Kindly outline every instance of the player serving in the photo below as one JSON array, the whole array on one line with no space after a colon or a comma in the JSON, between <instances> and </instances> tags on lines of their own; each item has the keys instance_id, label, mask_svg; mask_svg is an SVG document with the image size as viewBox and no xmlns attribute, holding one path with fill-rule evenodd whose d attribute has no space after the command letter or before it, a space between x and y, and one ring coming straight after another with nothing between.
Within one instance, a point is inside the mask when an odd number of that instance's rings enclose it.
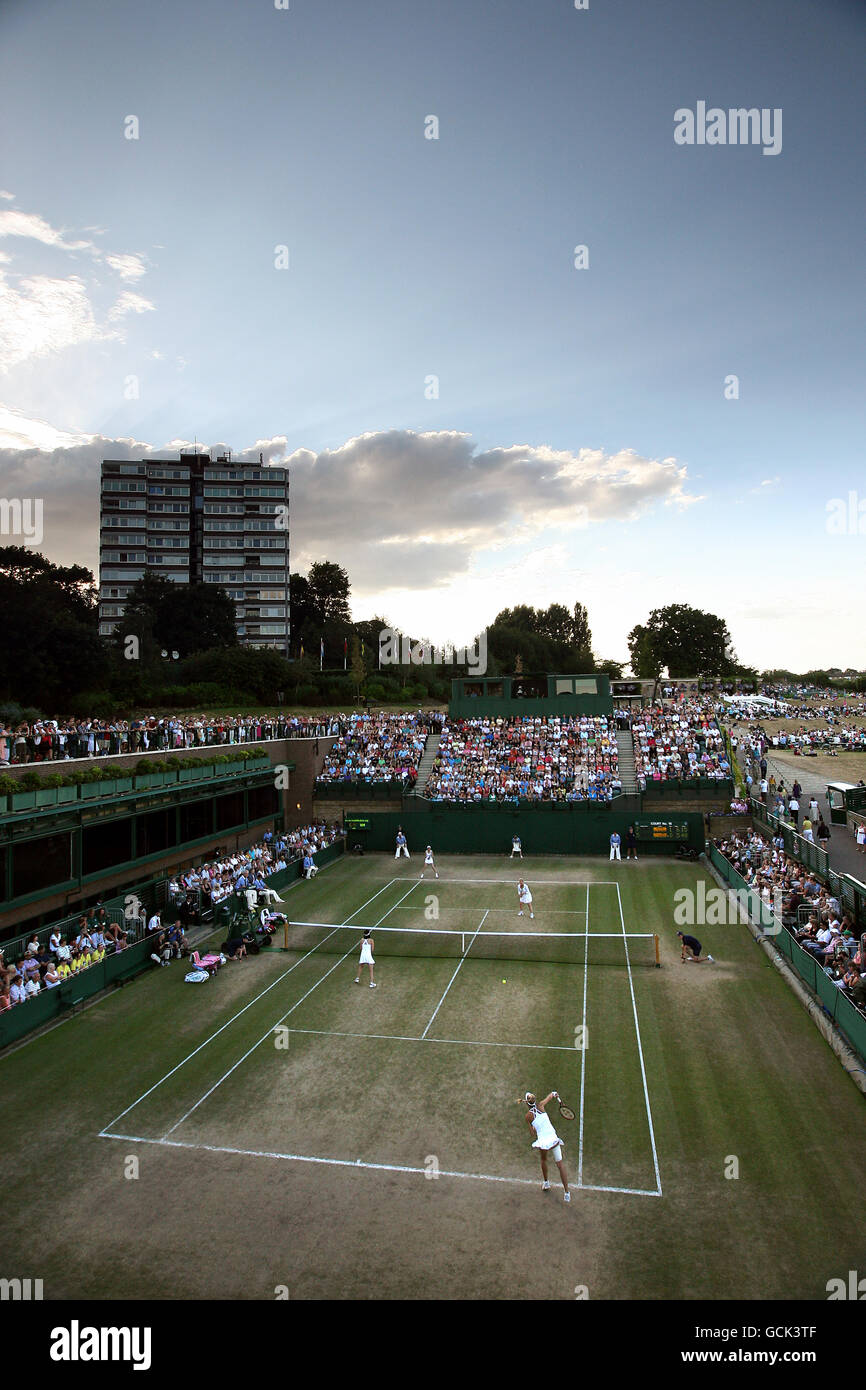
<instances>
[{"instance_id":1,"label":"player serving","mask_svg":"<svg viewBox=\"0 0 866 1390\"><path fill-rule=\"evenodd\" d=\"M517 1103L527 1106L526 1121L536 1136L531 1146L539 1152L543 1179L542 1191L550 1191L550 1182L548 1176L548 1155L552 1156L558 1169L564 1190L564 1201L568 1203L571 1199L566 1171L562 1154L563 1142L556 1133L551 1121L545 1112L545 1108L552 1099L560 1100L558 1093L554 1091L539 1102L533 1093L527 1091L522 1101L518 1098Z\"/></svg>"},{"instance_id":2,"label":"player serving","mask_svg":"<svg viewBox=\"0 0 866 1390\"><path fill-rule=\"evenodd\" d=\"M534 920L534 912L532 908L533 901L531 892L527 884L520 878L517 885L518 899L520 905L518 915L521 917L525 915L525 909L529 907L529 917Z\"/></svg>"},{"instance_id":3,"label":"player serving","mask_svg":"<svg viewBox=\"0 0 866 1390\"><path fill-rule=\"evenodd\" d=\"M435 865L433 852L431 847L428 843L425 850L424 865L421 875L422 878L426 876L426 868L433 868L435 876L438 880L439 876L438 871Z\"/></svg>"}]
</instances>

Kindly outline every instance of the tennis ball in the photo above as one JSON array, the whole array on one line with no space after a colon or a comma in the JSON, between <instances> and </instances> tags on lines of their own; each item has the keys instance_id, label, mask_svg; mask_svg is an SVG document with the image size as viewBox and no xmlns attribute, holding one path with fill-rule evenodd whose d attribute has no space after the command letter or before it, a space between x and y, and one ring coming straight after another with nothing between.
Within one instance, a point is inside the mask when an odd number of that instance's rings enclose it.
<instances>
[{"instance_id":1,"label":"tennis ball","mask_svg":"<svg viewBox=\"0 0 866 1390\"><path fill-rule=\"evenodd\" d=\"M504 977L502 981L504 983L506 983L507 981Z\"/></svg>"}]
</instances>

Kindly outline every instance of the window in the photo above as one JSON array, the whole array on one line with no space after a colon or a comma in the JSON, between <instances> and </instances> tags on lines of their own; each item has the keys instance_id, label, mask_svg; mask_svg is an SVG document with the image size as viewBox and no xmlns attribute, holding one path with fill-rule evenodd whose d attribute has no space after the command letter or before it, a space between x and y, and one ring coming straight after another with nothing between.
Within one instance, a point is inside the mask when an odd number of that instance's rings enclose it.
<instances>
[{"instance_id":1,"label":"window","mask_svg":"<svg viewBox=\"0 0 866 1390\"><path fill-rule=\"evenodd\" d=\"M103 480L103 492L109 492L132 493L144 493L147 485L143 482L136 482L117 479L107 478Z\"/></svg>"},{"instance_id":2,"label":"window","mask_svg":"<svg viewBox=\"0 0 866 1390\"><path fill-rule=\"evenodd\" d=\"M162 513L189 514L189 507L188 503L170 503L164 502L148 501L148 511L152 513Z\"/></svg>"},{"instance_id":3,"label":"window","mask_svg":"<svg viewBox=\"0 0 866 1390\"><path fill-rule=\"evenodd\" d=\"M17 843L13 846L13 881L12 894L13 898L68 881L71 876L71 836L67 833Z\"/></svg>"},{"instance_id":4,"label":"window","mask_svg":"<svg viewBox=\"0 0 866 1390\"><path fill-rule=\"evenodd\" d=\"M117 569L101 567L100 573L102 581L109 580L126 580L135 581L144 577L144 568L128 569Z\"/></svg>"}]
</instances>

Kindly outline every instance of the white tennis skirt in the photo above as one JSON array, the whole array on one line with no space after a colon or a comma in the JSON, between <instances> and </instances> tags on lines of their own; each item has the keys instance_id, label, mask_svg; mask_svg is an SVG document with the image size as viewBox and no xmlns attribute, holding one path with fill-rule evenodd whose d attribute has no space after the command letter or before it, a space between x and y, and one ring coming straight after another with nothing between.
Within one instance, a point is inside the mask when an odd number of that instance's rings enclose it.
<instances>
[{"instance_id":1,"label":"white tennis skirt","mask_svg":"<svg viewBox=\"0 0 866 1390\"><path fill-rule=\"evenodd\" d=\"M364 943L361 948L359 964L375 964L375 963L372 953L372 949L369 943Z\"/></svg>"}]
</instances>

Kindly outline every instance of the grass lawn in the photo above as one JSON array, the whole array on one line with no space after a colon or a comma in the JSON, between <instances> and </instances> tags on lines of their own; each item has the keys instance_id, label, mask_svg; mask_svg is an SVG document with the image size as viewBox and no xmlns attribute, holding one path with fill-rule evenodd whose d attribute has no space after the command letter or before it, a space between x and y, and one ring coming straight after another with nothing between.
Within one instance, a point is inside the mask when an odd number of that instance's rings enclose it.
<instances>
[{"instance_id":1,"label":"grass lawn","mask_svg":"<svg viewBox=\"0 0 866 1390\"><path fill-rule=\"evenodd\" d=\"M612 865L601 859L532 858L520 866L533 891L535 920L517 918L515 864L490 856L444 859L438 880L420 881L418 862L375 855L339 862L286 894L286 910L295 921L326 925L289 927L288 944L224 969L204 986L186 985L182 964L154 971L0 1059L6 1276L43 1278L46 1299L118 1297L272 1299L279 1284L294 1298L573 1298L576 1285L587 1285L591 1299L752 1298L825 1299L827 1280L864 1265L861 1223L839 1218L853 1208L866 1164L865 1102L743 925L693 927L718 964L681 965L673 896L705 876L701 866L656 859ZM538 1160L516 1096L558 1089L577 1113L572 1122L550 1113L564 1146L573 1198L567 1206L552 1163L552 1191L542 1194ZM361 927L374 928L377 989L355 984ZM660 936L662 969L654 968L653 933ZM527 1258L527 1239L545 1258Z\"/></svg>"}]
</instances>

